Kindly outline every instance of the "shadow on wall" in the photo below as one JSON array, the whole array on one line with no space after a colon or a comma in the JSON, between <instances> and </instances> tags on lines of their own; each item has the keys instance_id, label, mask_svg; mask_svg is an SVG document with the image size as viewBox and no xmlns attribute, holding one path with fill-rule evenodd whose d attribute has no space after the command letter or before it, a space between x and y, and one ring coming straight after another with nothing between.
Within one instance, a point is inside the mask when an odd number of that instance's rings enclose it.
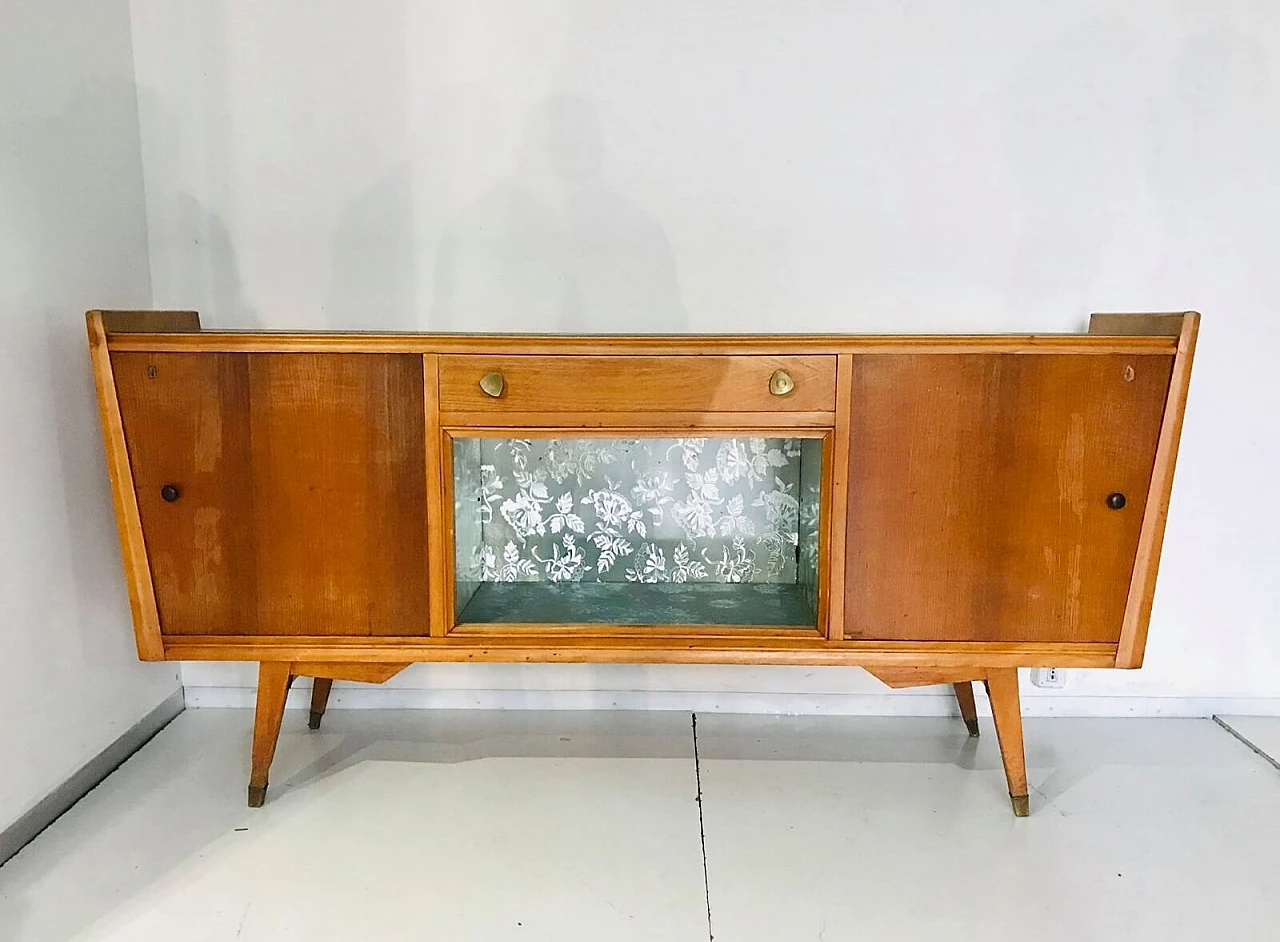
<instances>
[{"instance_id":1,"label":"shadow on wall","mask_svg":"<svg viewBox=\"0 0 1280 942\"><path fill-rule=\"evenodd\" d=\"M475 85L453 85L440 89L415 105L420 139L410 146L410 155L394 160L386 171L346 203L337 221L328 269L328 295L324 313L327 327L334 330L417 331L428 329L426 305L418 302L425 273L419 246L432 241L444 215L441 205L442 192L456 176L451 160L462 142L488 142L493 110L491 98Z\"/></svg>"},{"instance_id":2,"label":"shadow on wall","mask_svg":"<svg viewBox=\"0 0 1280 942\"><path fill-rule=\"evenodd\" d=\"M1280 231L1272 209L1280 200L1280 118L1274 105L1280 91L1269 72L1267 50L1254 36L1220 25L1191 36L1178 52L1172 84L1151 106L1147 147L1147 170L1157 215L1165 218L1163 228L1176 239L1159 263L1160 280L1215 286L1216 300L1250 304L1250 298L1274 297L1280 286L1280 270L1273 258ZM1193 296L1184 302L1189 306L1207 306Z\"/></svg>"},{"instance_id":3,"label":"shadow on wall","mask_svg":"<svg viewBox=\"0 0 1280 942\"><path fill-rule=\"evenodd\" d=\"M348 331L411 331L424 329L417 312L415 263L414 196L409 163L402 161L348 204L339 221L334 241L329 272L330 287L324 318L329 329Z\"/></svg>"},{"instance_id":4,"label":"shadow on wall","mask_svg":"<svg viewBox=\"0 0 1280 942\"><path fill-rule=\"evenodd\" d=\"M146 307L150 294L135 92L132 82L95 73L92 79L34 100L0 74L0 317L7 336L0 357L4 401L0 405L0 436L6 460L6 487L0 502L7 579L3 592L5 618L11 622L0 679L17 713L12 729L27 736L5 737L6 750L19 750L5 772L47 768L51 787L65 774L47 759L79 763L74 750L89 750L98 737L111 738L178 686L173 665L137 665L85 338L84 311L94 306ZM32 844L0 876L0 938L33 938L27 927L45 921L32 884L12 871L42 852ZM135 877L136 867L118 866L87 894L118 900ZM20 775L4 777L3 798L16 800ZM59 914L71 933L83 927L71 907ZM43 42L34 60L66 58ZM5 800L0 825L10 824L15 805ZM129 801L147 801L145 785ZM19 29L20 42L30 48L33 40ZM129 703L142 708L130 719ZM18 89L11 101L3 93Z\"/></svg>"},{"instance_id":5,"label":"shadow on wall","mask_svg":"<svg viewBox=\"0 0 1280 942\"><path fill-rule=\"evenodd\" d=\"M149 132L145 140L144 156L155 307L199 310L204 328L260 329L264 324L244 294L239 264L229 231L222 219L191 193L183 176L181 126L174 111L157 93L139 87L137 97L140 120Z\"/></svg>"},{"instance_id":6,"label":"shadow on wall","mask_svg":"<svg viewBox=\"0 0 1280 942\"><path fill-rule=\"evenodd\" d=\"M1013 301L1022 308L1087 310L1094 287L1104 278L1109 244L1118 236L1124 241L1135 193L1140 195L1142 178L1139 116L1152 79L1134 50L1142 46L1142 36L1123 18L1095 19L1030 51L1007 85L1008 121L1004 129L1005 148L1020 185L1023 209L1022 230L1012 272Z\"/></svg>"},{"instance_id":7,"label":"shadow on wall","mask_svg":"<svg viewBox=\"0 0 1280 942\"><path fill-rule=\"evenodd\" d=\"M561 94L544 101L536 110L527 129L516 171L448 222L436 253L431 327L444 330L500 329L575 332L680 332L688 321L680 294L671 247L660 224L611 185L605 175L606 148L596 106L586 100Z\"/></svg>"},{"instance_id":8,"label":"shadow on wall","mask_svg":"<svg viewBox=\"0 0 1280 942\"><path fill-rule=\"evenodd\" d=\"M15 463L5 502L0 500L0 517L15 535L23 533L24 550L40 569L40 577L7 599L13 619L41 627L17 642L23 658L49 664L61 644L95 665L130 657L134 642L127 628L128 616L84 332L83 312L91 306L145 306L148 298L147 232L142 214L143 185L136 147L137 116L132 84L101 77L70 90L60 110L0 122L0 212L6 232L0 234L0 254L9 245L14 251L12 262L0 256L0 278L9 353L22 359L3 369L7 403L22 420L0 434ZM62 591L36 605L34 596L47 579L59 580ZM56 455L48 454L47 435L56 436Z\"/></svg>"}]
</instances>

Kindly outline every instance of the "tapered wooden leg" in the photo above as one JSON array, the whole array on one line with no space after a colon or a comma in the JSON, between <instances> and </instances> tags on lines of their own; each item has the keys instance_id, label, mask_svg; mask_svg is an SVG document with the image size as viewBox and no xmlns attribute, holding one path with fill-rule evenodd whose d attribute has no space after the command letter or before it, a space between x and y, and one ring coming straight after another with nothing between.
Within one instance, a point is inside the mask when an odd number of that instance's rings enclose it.
<instances>
[{"instance_id":1,"label":"tapered wooden leg","mask_svg":"<svg viewBox=\"0 0 1280 942\"><path fill-rule=\"evenodd\" d=\"M962 717L968 730L970 737L978 737L980 732L978 722L972 682L964 681L953 684Z\"/></svg>"},{"instance_id":2,"label":"tapered wooden leg","mask_svg":"<svg viewBox=\"0 0 1280 942\"><path fill-rule=\"evenodd\" d=\"M313 682L309 721L309 728L313 730L320 729L321 721L326 709L333 681L332 679L317 677Z\"/></svg>"},{"instance_id":3,"label":"tapered wooden leg","mask_svg":"<svg viewBox=\"0 0 1280 942\"><path fill-rule=\"evenodd\" d=\"M1024 747L1017 672L1016 668L1001 668L988 670L987 686L1014 814L1021 817L1029 815L1028 790L1026 777Z\"/></svg>"},{"instance_id":4,"label":"tapered wooden leg","mask_svg":"<svg viewBox=\"0 0 1280 942\"><path fill-rule=\"evenodd\" d=\"M288 691L292 680L290 662L260 662L259 676L252 751L252 763L250 780L248 788L248 806L260 807L264 804L268 783L269 770L275 753Z\"/></svg>"}]
</instances>

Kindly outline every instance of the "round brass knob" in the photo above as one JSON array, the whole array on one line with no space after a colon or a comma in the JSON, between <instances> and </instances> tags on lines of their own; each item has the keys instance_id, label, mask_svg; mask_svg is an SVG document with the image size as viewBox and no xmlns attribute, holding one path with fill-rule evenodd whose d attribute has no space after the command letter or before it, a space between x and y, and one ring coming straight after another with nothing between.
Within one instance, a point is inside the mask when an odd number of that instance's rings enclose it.
<instances>
[{"instance_id":1,"label":"round brass knob","mask_svg":"<svg viewBox=\"0 0 1280 942\"><path fill-rule=\"evenodd\" d=\"M479 385L482 391L487 395L493 398L500 398L504 392L505 384L503 375L496 371L485 374L480 380Z\"/></svg>"},{"instance_id":2,"label":"round brass knob","mask_svg":"<svg viewBox=\"0 0 1280 942\"><path fill-rule=\"evenodd\" d=\"M1126 506L1127 500L1124 494L1119 492L1115 492L1108 495L1106 499L1106 503L1109 508L1113 510L1121 510Z\"/></svg>"},{"instance_id":3,"label":"round brass knob","mask_svg":"<svg viewBox=\"0 0 1280 942\"><path fill-rule=\"evenodd\" d=\"M769 390L772 395L777 396L785 396L794 390L795 384L793 380L786 371L779 369L774 372L770 378L769 383Z\"/></svg>"},{"instance_id":4,"label":"round brass knob","mask_svg":"<svg viewBox=\"0 0 1280 942\"><path fill-rule=\"evenodd\" d=\"M171 484L166 484L161 487L160 493L163 500L170 503L176 502L180 496L179 488L175 485Z\"/></svg>"}]
</instances>

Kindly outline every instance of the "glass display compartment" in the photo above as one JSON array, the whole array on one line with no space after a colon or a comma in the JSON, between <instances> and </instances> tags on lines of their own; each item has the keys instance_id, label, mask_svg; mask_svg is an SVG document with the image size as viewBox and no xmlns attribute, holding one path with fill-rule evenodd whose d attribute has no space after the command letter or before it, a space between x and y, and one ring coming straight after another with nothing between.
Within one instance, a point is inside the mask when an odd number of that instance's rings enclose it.
<instances>
[{"instance_id":1,"label":"glass display compartment","mask_svg":"<svg viewBox=\"0 0 1280 942\"><path fill-rule=\"evenodd\" d=\"M485 624L739 626L816 628L822 455L822 438L703 437L697 438L514 438L457 436L453 440L456 623L463 625Z\"/></svg>"}]
</instances>

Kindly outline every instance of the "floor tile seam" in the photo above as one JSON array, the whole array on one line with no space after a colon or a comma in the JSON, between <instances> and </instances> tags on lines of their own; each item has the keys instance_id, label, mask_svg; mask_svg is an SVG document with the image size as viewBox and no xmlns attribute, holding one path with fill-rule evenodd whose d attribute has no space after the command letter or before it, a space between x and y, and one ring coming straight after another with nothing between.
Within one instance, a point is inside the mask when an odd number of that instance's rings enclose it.
<instances>
[{"instance_id":1,"label":"floor tile seam","mask_svg":"<svg viewBox=\"0 0 1280 942\"><path fill-rule=\"evenodd\" d=\"M1272 756L1233 727L1219 715L1213 715L1213 722L1223 729L1278 771L1280 771L1280 759Z\"/></svg>"},{"instance_id":2,"label":"floor tile seam","mask_svg":"<svg viewBox=\"0 0 1280 942\"><path fill-rule=\"evenodd\" d=\"M698 813L704 884L704 892L706 909L708 940L712 942L714 938L712 927L712 920L705 826L703 811L703 795L701 783L700 764L697 731L697 716L695 711L691 716L692 739L695 770L696 792L696 801L698 809Z\"/></svg>"}]
</instances>

